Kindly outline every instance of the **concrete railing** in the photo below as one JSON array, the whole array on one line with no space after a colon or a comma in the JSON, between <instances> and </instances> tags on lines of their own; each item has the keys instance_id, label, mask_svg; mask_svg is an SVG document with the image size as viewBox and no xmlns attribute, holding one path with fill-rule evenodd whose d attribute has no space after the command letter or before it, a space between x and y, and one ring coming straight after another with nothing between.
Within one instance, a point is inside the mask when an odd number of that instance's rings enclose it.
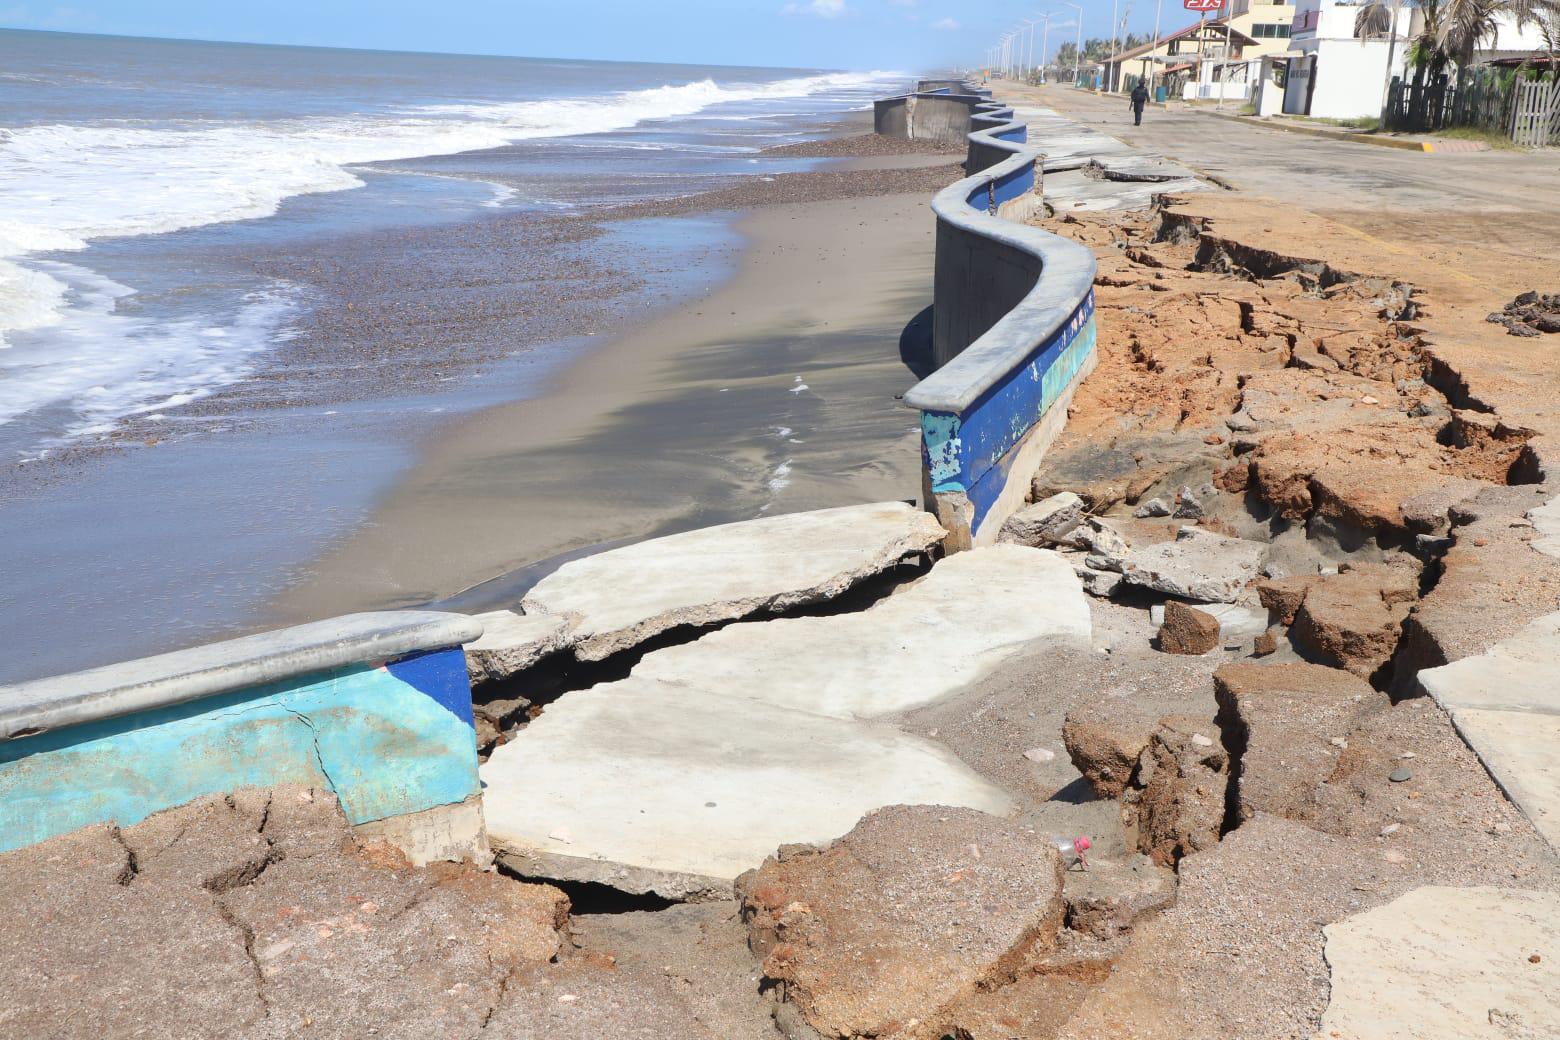
<instances>
[{"instance_id":1,"label":"concrete railing","mask_svg":"<svg viewBox=\"0 0 1560 1040\"><path fill-rule=\"evenodd\" d=\"M1003 106L986 101L973 112L966 169L970 175L934 196L932 206L937 220L932 353L938 369L908 392L904 401L921 412L924 500L950 533L947 546L952 550L994 542L1003 521L1025 503L1032 474L1064 424L1072 393L1094 365L1095 328L1092 286L1096 267L1092 252L1079 244L1020 222L1040 207L1041 154L1026 145L1027 129Z\"/></svg>"},{"instance_id":2,"label":"concrete railing","mask_svg":"<svg viewBox=\"0 0 1560 1040\"><path fill-rule=\"evenodd\" d=\"M480 637L482 625L462 615L415 611L356 614L67 675L0 687L0 851L13 850L96 822L130 826L152 814L197 798L246 786L308 785L333 791L349 823L406 851L413 861L486 856L472 704L462 644Z\"/></svg>"}]
</instances>

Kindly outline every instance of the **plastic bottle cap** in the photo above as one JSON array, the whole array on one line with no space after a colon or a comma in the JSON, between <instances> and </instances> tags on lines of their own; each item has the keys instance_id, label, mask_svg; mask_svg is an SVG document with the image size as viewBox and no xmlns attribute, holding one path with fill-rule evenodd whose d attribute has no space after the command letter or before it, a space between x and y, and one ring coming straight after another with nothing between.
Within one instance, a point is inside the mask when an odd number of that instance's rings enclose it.
<instances>
[{"instance_id":1,"label":"plastic bottle cap","mask_svg":"<svg viewBox=\"0 0 1560 1040\"><path fill-rule=\"evenodd\" d=\"M1087 836L1080 836L1074 840L1074 848L1080 851L1085 851L1091 848L1092 844Z\"/></svg>"}]
</instances>

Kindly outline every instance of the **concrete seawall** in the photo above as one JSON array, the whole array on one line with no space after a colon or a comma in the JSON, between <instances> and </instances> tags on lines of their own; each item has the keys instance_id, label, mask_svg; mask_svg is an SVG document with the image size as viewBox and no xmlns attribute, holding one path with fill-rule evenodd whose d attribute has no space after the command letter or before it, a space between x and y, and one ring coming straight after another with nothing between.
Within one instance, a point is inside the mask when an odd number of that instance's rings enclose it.
<instances>
[{"instance_id":1,"label":"concrete seawall","mask_svg":"<svg viewBox=\"0 0 1560 1040\"><path fill-rule=\"evenodd\" d=\"M98 822L129 826L155 813L207 795L244 787L301 784L332 790L348 820L368 837L390 841L419 863L436 859L486 856L471 698L462 644L481 636L481 625L464 616L420 611L395 611L352 615L0 689L0 851L15 849Z\"/></svg>"},{"instance_id":2,"label":"concrete seawall","mask_svg":"<svg viewBox=\"0 0 1560 1040\"><path fill-rule=\"evenodd\" d=\"M1092 252L1080 245L1021 222L1041 205L1042 154L1027 146L1027 127L1001 104L963 95L971 101L965 178L939 193L931 203L937 220L932 353L938 369L906 394L906 403L921 412L924 501L949 531L949 550L993 543L1004 520L1024 504L1031 475L1065 423L1066 408L1076 387L1093 367L1096 332L1092 287L1096 267ZM918 95L920 102L943 95Z\"/></svg>"}]
</instances>

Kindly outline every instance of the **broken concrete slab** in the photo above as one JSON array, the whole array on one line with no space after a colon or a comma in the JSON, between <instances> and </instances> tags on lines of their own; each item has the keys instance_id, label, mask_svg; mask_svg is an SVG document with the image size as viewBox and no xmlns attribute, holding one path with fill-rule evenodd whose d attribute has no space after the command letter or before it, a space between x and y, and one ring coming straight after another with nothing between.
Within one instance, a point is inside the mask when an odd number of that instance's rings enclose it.
<instances>
[{"instance_id":1,"label":"broken concrete slab","mask_svg":"<svg viewBox=\"0 0 1560 1040\"><path fill-rule=\"evenodd\" d=\"M1306 663L1256 664L1242 663L1223 666L1213 674L1223 741L1235 757L1233 806L1239 820L1247 820L1260 811L1307 823L1320 800L1317 794L1337 769L1350 733L1367 714L1387 709L1390 699L1347 671Z\"/></svg>"},{"instance_id":2,"label":"broken concrete slab","mask_svg":"<svg viewBox=\"0 0 1560 1040\"><path fill-rule=\"evenodd\" d=\"M785 843L827 841L845 832L867 811L893 803L938 803L1004 813L1009 799L937 744L862 720L938 701L960 691L1014 655L1048 645L1089 646L1088 608L1072 568L1055 552L1018 546L992 546L944 558L923 580L857 614L740 623L690 643L648 654L627 679L564 696L491 757L482 770L489 838L501 858L526 876L597 881L625 890L682 898L719 895L733 877Z\"/></svg>"},{"instance_id":3,"label":"broken concrete slab","mask_svg":"<svg viewBox=\"0 0 1560 1040\"><path fill-rule=\"evenodd\" d=\"M1560 685L1555 682L1555 662L1560 659L1560 612L1536 619L1516 635L1493 646L1487 652L1418 673L1418 683L1449 713L1456 728L1495 780L1552 846L1560 849Z\"/></svg>"},{"instance_id":4,"label":"broken concrete slab","mask_svg":"<svg viewBox=\"0 0 1560 1040\"><path fill-rule=\"evenodd\" d=\"M1289 635L1295 646L1312 658L1368 678L1392 658L1401 634L1402 624L1417 597L1420 568L1416 560L1402 560L1392 563L1360 563L1341 568L1338 574L1315 578L1300 600Z\"/></svg>"},{"instance_id":5,"label":"broken concrete slab","mask_svg":"<svg viewBox=\"0 0 1560 1040\"><path fill-rule=\"evenodd\" d=\"M930 514L901 502L884 502L784 515L700 529L634 544L570 562L536 584L522 602L526 614L550 613L574 619L574 652L584 660L600 660L679 626L702 626L826 600L914 555L934 548L946 534Z\"/></svg>"},{"instance_id":6,"label":"broken concrete slab","mask_svg":"<svg viewBox=\"0 0 1560 1040\"><path fill-rule=\"evenodd\" d=\"M597 882L625 891L682 899L725 898L732 879L784 843L829 842L874 808L899 802L961 805L1001 814L1010 810L1010 800L934 742L909 736L889 726L862 724L632 678L570 695L550 707L512 742L497 749L482 770L490 841L499 860L524 876Z\"/></svg>"},{"instance_id":7,"label":"broken concrete slab","mask_svg":"<svg viewBox=\"0 0 1560 1040\"><path fill-rule=\"evenodd\" d=\"M1066 927L1100 940L1109 940L1124 932L1130 931L1139 918L1172 905L1175 898L1176 883L1173 872L1157 865L1146 855L1136 853L1125 860L1094 859L1088 871L1070 871L1065 874L1064 898L1067 908Z\"/></svg>"},{"instance_id":8,"label":"broken concrete slab","mask_svg":"<svg viewBox=\"0 0 1560 1040\"><path fill-rule=\"evenodd\" d=\"M1121 563L1125 581L1184 599L1200 602L1234 602L1241 597L1247 583L1258 576L1267 556L1267 546L1259 542L1227 537L1193 527L1182 527L1173 542L1155 544L1129 552Z\"/></svg>"},{"instance_id":9,"label":"broken concrete slab","mask_svg":"<svg viewBox=\"0 0 1560 1040\"><path fill-rule=\"evenodd\" d=\"M983 813L951 808L894 806L870 814L842 838L821 850L784 850L738 880L737 889L753 948L780 1003L776 1019L798 1018L811 1032L827 1037L944 1036L943 1021L960 999L1015 979L1032 959L1053 946L1063 919L1062 868L1056 851L1045 838Z\"/></svg>"},{"instance_id":10,"label":"broken concrete slab","mask_svg":"<svg viewBox=\"0 0 1560 1040\"><path fill-rule=\"evenodd\" d=\"M299 786L216 794L154 815L131 827L92 826L0 855L0 976L6 980L4 1034L69 1039L111 1036L244 1037L365 1035L475 1037L517 970L545 965L559 951L569 900L556 888L518 882L464 863L415 868L389 845L360 842L328 792Z\"/></svg>"},{"instance_id":11,"label":"broken concrete slab","mask_svg":"<svg viewBox=\"0 0 1560 1040\"><path fill-rule=\"evenodd\" d=\"M1024 507L1004 522L998 537L999 542L1037 547L1058 544L1086 518L1087 507L1080 497L1070 492L1061 492Z\"/></svg>"},{"instance_id":12,"label":"broken concrete slab","mask_svg":"<svg viewBox=\"0 0 1560 1040\"><path fill-rule=\"evenodd\" d=\"M1503 888L1426 886L1324 928L1331 992L1320 1035L1353 1038L1400 1036L1426 1040L1465 1040L1476 1037L1509 1038L1560 1036L1560 922L1560 893Z\"/></svg>"},{"instance_id":13,"label":"broken concrete slab","mask_svg":"<svg viewBox=\"0 0 1560 1040\"><path fill-rule=\"evenodd\" d=\"M565 647L570 626L566 618L550 614L521 614L507 609L476 615L474 619L483 625L483 635L476 641L466 644L465 649L468 672L473 685L505 679L533 665L543 658Z\"/></svg>"},{"instance_id":14,"label":"broken concrete slab","mask_svg":"<svg viewBox=\"0 0 1560 1040\"><path fill-rule=\"evenodd\" d=\"M857 613L734 624L694 642L650 653L634 670L634 678L843 718L870 717L908 710L943 698L977 681L1005 660L1042 640L1051 645L1088 646L1091 635L1090 609L1067 559L1051 550L999 545L949 556L912 587Z\"/></svg>"}]
</instances>

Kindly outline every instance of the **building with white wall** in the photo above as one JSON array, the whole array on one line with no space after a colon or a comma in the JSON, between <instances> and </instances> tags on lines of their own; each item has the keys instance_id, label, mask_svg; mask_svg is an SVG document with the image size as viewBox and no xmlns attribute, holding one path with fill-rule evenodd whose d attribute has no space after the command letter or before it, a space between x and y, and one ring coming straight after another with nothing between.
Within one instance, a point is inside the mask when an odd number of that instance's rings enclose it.
<instances>
[{"instance_id":1,"label":"building with white wall","mask_svg":"<svg viewBox=\"0 0 1560 1040\"><path fill-rule=\"evenodd\" d=\"M1396 45L1386 38L1362 39L1355 33L1356 20L1362 5L1356 0L1297 0L1288 51L1294 56L1288 63L1283 112L1323 118L1342 119L1380 116L1389 76L1403 74L1413 8L1406 5L1397 11Z\"/></svg>"},{"instance_id":2,"label":"building with white wall","mask_svg":"<svg viewBox=\"0 0 1560 1040\"><path fill-rule=\"evenodd\" d=\"M1229 22L1233 29L1251 38L1253 42L1241 49L1241 57L1249 61L1288 50L1295 10L1294 0L1231 0L1228 6Z\"/></svg>"}]
</instances>

